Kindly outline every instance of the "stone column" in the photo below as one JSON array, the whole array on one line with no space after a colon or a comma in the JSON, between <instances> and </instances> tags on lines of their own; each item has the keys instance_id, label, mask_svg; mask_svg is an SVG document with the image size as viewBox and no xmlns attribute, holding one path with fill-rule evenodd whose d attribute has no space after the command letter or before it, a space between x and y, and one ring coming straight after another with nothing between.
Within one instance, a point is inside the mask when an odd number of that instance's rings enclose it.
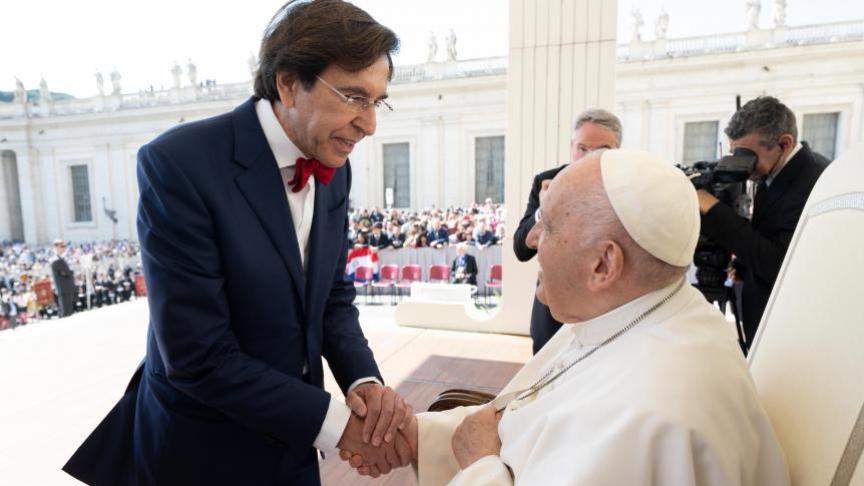
<instances>
[{"instance_id":1,"label":"stone column","mask_svg":"<svg viewBox=\"0 0 864 486\"><path fill-rule=\"evenodd\" d=\"M503 247L504 283L502 306L497 314L488 319L477 317L473 310L462 305L404 302L397 308L396 319L398 324L517 334L528 334L537 270L535 259L528 263L518 263L512 250L512 235L522 217L535 174L568 161L569 143L574 117L588 107L614 109L614 78L616 58L617 1L610 0L510 0L510 40L507 97L508 106L506 140L505 204L507 211L506 233L508 237Z\"/></svg>"},{"instance_id":2,"label":"stone column","mask_svg":"<svg viewBox=\"0 0 864 486\"><path fill-rule=\"evenodd\" d=\"M42 243L42 236L38 230L38 225L42 218L37 216L41 207L40 201L37 200L37 196L35 176L28 147L12 148L17 163L18 183L21 206L24 239L27 243L34 244ZM38 174L38 168L35 168L36 173Z\"/></svg>"}]
</instances>

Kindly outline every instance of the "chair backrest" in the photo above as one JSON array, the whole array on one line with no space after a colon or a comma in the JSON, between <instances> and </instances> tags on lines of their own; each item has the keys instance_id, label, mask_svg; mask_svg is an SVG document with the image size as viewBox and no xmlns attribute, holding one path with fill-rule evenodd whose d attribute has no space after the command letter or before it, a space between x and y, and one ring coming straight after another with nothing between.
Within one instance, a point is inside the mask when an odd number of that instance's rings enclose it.
<instances>
[{"instance_id":1,"label":"chair backrest","mask_svg":"<svg viewBox=\"0 0 864 486\"><path fill-rule=\"evenodd\" d=\"M147 290L144 275L136 275L134 281L135 285L135 289L136 295L140 297L147 296Z\"/></svg>"},{"instance_id":2,"label":"chair backrest","mask_svg":"<svg viewBox=\"0 0 864 486\"><path fill-rule=\"evenodd\" d=\"M810 196L800 219L751 349L749 366L764 406L771 419L787 458L793 486L864 485L864 461L859 461L864 447L864 311L861 307L864 252L861 245L864 240L864 144L845 153L825 170Z\"/></svg>"},{"instance_id":3,"label":"chair backrest","mask_svg":"<svg viewBox=\"0 0 864 486\"><path fill-rule=\"evenodd\" d=\"M409 264L402 267L402 275L401 280L406 281L418 281L422 280L422 269L420 265L414 264Z\"/></svg>"},{"instance_id":4,"label":"chair backrest","mask_svg":"<svg viewBox=\"0 0 864 486\"><path fill-rule=\"evenodd\" d=\"M398 279L399 270L397 265L391 264L387 264L380 267L379 277L383 280L394 280Z\"/></svg>"},{"instance_id":5,"label":"chair backrest","mask_svg":"<svg viewBox=\"0 0 864 486\"><path fill-rule=\"evenodd\" d=\"M354 282L368 282L374 279L374 273L372 268L368 266L359 266L355 269L354 278Z\"/></svg>"},{"instance_id":6,"label":"chair backrest","mask_svg":"<svg viewBox=\"0 0 864 486\"><path fill-rule=\"evenodd\" d=\"M450 269L447 265L439 264L434 264L429 266L429 281L442 281L449 280L449 275Z\"/></svg>"},{"instance_id":7,"label":"chair backrest","mask_svg":"<svg viewBox=\"0 0 864 486\"><path fill-rule=\"evenodd\" d=\"M33 284L33 288L36 295L36 300L38 305L41 306L53 304L54 300L53 293L53 286L51 280L44 280L38 281Z\"/></svg>"},{"instance_id":8,"label":"chair backrest","mask_svg":"<svg viewBox=\"0 0 864 486\"><path fill-rule=\"evenodd\" d=\"M503 266L500 264L493 264L490 268L490 281L501 281L503 278Z\"/></svg>"}]
</instances>

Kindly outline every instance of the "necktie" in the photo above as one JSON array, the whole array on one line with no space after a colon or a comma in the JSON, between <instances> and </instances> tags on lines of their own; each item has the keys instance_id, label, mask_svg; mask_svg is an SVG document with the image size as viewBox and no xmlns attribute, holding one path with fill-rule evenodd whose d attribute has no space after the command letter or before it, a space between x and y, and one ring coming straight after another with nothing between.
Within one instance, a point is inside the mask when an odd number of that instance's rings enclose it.
<instances>
[{"instance_id":1,"label":"necktie","mask_svg":"<svg viewBox=\"0 0 864 486\"><path fill-rule=\"evenodd\" d=\"M318 181L325 185L329 183L335 173L335 169L321 164L318 160L312 159L307 159L300 157L296 161L294 178L289 183L294 193L301 191L306 185L310 176L313 174Z\"/></svg>"}]
</instances>

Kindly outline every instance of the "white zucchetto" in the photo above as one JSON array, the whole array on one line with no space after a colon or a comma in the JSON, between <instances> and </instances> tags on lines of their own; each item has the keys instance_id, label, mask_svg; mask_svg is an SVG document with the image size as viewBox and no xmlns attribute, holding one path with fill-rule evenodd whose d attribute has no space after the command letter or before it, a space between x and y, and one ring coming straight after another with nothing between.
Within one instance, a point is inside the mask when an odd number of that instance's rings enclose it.
<instances>
[{"instance_id":1,"label":"white zucchetto","mask_svg":"<svg viewBox=\"0 0 864 486\"><path fill-rule=\"evenodd\" d=\"M674 165L652 154L641 151L615 149L602 152L600 163L602 182L613 209L628 233L639 246L661 260L675 266L687 266L691 263L700 232L699 204L695 189L689 179Z\"/></svg>"}]
</instances>

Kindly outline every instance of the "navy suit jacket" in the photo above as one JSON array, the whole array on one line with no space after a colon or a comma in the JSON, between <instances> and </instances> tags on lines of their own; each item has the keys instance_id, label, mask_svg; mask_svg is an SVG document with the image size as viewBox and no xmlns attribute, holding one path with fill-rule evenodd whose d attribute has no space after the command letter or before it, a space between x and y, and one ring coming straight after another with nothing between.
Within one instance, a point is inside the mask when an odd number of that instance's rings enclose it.
<instances>
[{"instance_id":1,"label":"navy suit jacket","mask_svg":"<svg viewBox=\"0 0 864 486\"><path fill-rule=\"evenodd\" d=\"M124 396L63 469L86 483L102 485L238 485L320 485L317 459L313 443L322 425L331 396L323 390L323 355L343 392L358 378L381 376L359 325L353 284L343 279L347 249L347 210L351 176L349 164L337 170L328 186L316 182L315 207L306 277L287 199L275 159L256 116L253 98L226 114L172 129L140 149L138 156L139 200L138 225L150 310L146 357Z\"/></svg>"}]
</instances>

